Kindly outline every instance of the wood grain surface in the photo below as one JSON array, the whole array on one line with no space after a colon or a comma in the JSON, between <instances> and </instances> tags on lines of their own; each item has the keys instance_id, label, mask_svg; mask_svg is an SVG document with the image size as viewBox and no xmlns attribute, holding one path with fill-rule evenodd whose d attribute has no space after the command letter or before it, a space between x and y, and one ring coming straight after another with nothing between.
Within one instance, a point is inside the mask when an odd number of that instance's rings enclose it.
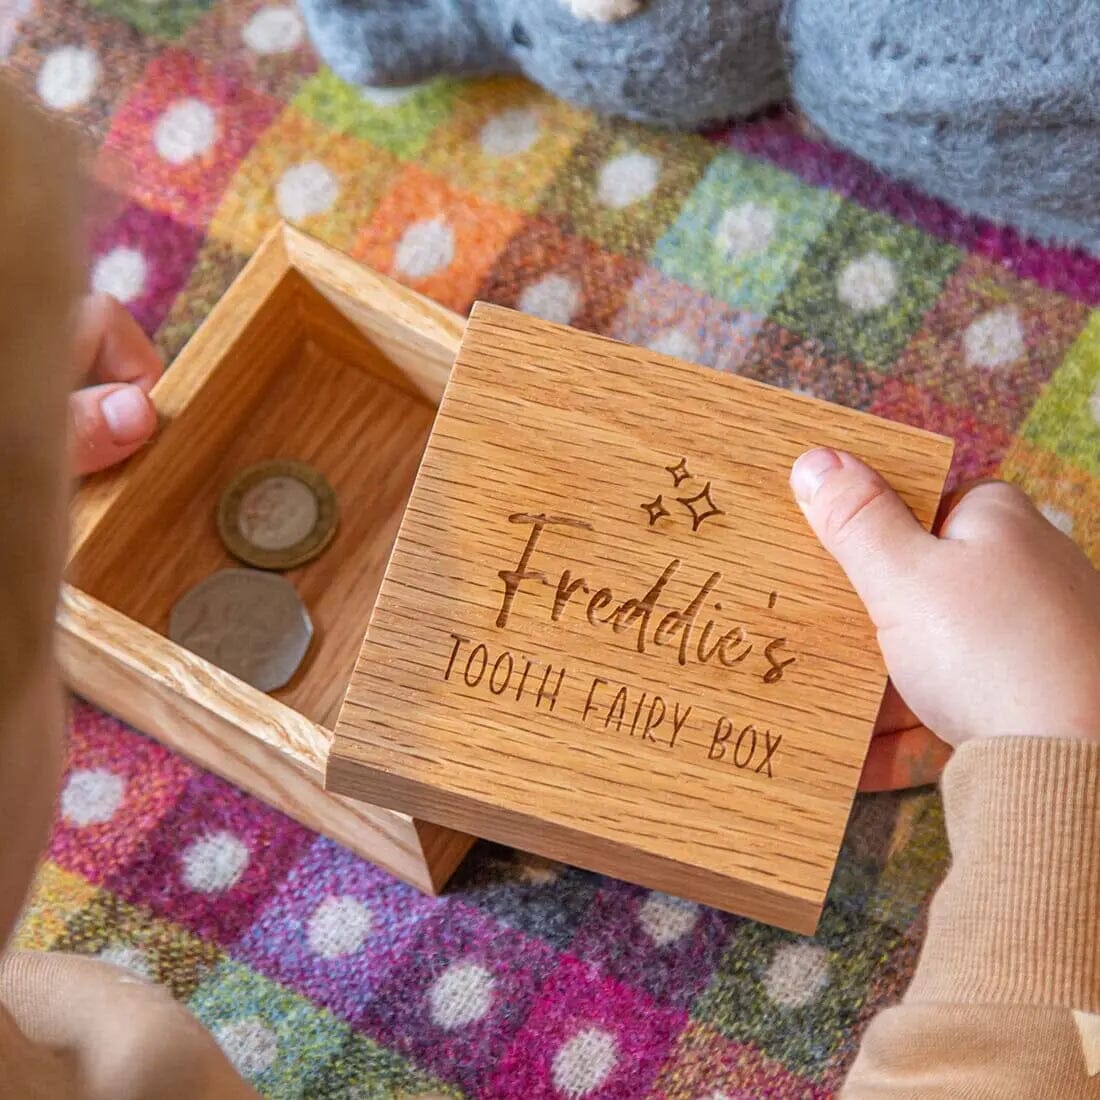
<instances>
[{"instance_id":1,"label":"wood grain surface","mask_svg":"<svg viewBox=\"0 0 1100 1100\"><path fill-rule=\"evenodd\" d=\"M337 727L326 780L332 790L804 932L816 927L886 679L871 626L849 583L816 541L792 499L786 479L793 460L813 444L845 448L879 468L926 526L934 517L951 457L950 440L501 309L478 304L467 328Z\"/></svg>"},{"instance_id":2,"label":"wood grain surface","mask_svg":"<svg viewBox=\"0 0 1100 1100\"><path fill-rule=\"evenodd\" d=\"M77 690L188 756L424 889L440 888L472 842L471 838L373 805L356 804L324 791L321 780L331 735L462 329L462 319L293 230L281 228L270 236L156 387L153 396L162 424L157 442L120 468L84 482L73 504L69 587L60 611L61 658L68 680ZM288 574L309 610L316 634L303 665L288 685L269 697L164 638L171 607L193 585L219 568L237 566L220 541L215 524L216 503L233 474L256 460L280 457L302 459L319 469L335 488L341 516L337 536L321 557Z\"/></svg>"}]
</instances>

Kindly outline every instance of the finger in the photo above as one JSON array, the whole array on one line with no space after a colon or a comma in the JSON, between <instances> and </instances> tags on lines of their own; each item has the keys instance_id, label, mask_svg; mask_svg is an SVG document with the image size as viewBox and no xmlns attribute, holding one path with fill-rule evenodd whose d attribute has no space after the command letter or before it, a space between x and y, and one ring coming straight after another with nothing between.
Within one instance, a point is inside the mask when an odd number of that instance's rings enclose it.
<instances>
[{"instance_id":1,"label":"finger","mask_svg":"<svg viewBox=\"0 0 1100 1100\"><path fill-rule=\"evenodd\" d=\"M154 346L126 309L110 295L97 293L83 298L78 309L74 346L74 364L80 379L94 383L128 382L136 385L147 394L163 372L163 363Z\"/></svg>"},{"instance_id":2,"label":"finger","mask_svg":"<svg viewBox=\"0 0 1100 1100\"><path fill-rule=\"evenodd\" d=\"M1003 481L986 480L969 487L957 497L941 524L940 537L951 540L964 540L981 539L996 534L1007 518L1046 522L1027 496L1019 487Z\"/></svg>"},{"instance_id":3,"label":"finger","mask_svg":"<svg viewBox=\"0 0 1100 1100\"><path fill-rule=\"evenodd\" d=\"M899 496L878 473L848 453L819 448L802 454L792 467L791 482L795 497L820 541L842 567L877 626L881 629L897 606L900 591L922 551L934 545L934 537L925 532Z\"/></svg>"},{"instance_id":4,"label":"finger","mask_svg":"<svg viewBox=\"0 0 1100 1100\"><path fill-rule=\"evenodd\" d=\"M137 385L117 383L91 387L74 392L70 397L72 471L78 476L101 470L130 456L153 436L157 422L156 413L150 400Z\"/></svg>"},{"instance_id":5,"label":"finger","mask_svg":"<svg viewBox=\"0 0 1100 1100\"><path fill-rule=\"evenodd\" d=\"M938 535L952 512L969 492L978 486L996 479L988 478L982 478L969 482L963 483L944 493L941 499L931 530Z\"/></svg>"},{"instance_id":6,"label":"finger","mask_svg":"<svg viewBox=\"0 0 1100 1100\"><path fill-rule=\"evenodd\" d=\"M859 781L859 791L865 793L905 789L937 782L953 751L925 727L919 725L909 729L900 730L874 737Z\"/></svg>"},{"instance_id":7,"label":"finger","mask_svg":"<svg viewBox=\"0 0 1100 1100\"><path fill-rule=\"evenodd\" d=\"M920 725L920 721L904 701L894 686L892 681L888 681L887 685L873 731L873 736L881 736Z\"/></svg>"}]
</instances>

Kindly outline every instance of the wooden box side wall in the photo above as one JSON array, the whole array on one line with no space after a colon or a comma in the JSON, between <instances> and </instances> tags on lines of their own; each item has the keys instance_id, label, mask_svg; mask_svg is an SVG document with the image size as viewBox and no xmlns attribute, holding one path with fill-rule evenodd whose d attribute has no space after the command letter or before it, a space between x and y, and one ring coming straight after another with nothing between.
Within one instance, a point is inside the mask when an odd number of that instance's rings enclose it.
<instances>
[{"instance_id":1,"label":"wooden box side wall","mask_svg":"<svg viewBox=\"0 0 1100 1100\"><path fill-rule=\"evenodd\" d=\"M117 506L125 517L141 516L144 497L156 501L170 489L162 482L171 481L182 487L213 458L207 451L230 436L237 425L231 418L215 416L204 432L220 432L220 437L187 438L189 424L180 427L180 422L210 383L212 397L223 380L222 363L231 352L248 356L255 369L241 372L241 390L233 397L240 407L257 397L280 356L278 340L282 340L286 356L300 341L292 283L287 280L288 260L281 236L271 235L260 248L154 388L152 398L162 424L155 444L136 455L124 464L84 480L70 508L70 579L96 575L129 536L129 524L103 520ZM265 332L258 319L271 317L274 325ZM255 330L256 340L246 339Z\"/></svg>"},{"instance_id":2,"label":"wooden box side wall","mask_svg":"<svg viewBox=\"0 0 1100 1100\"><path fill-rule=\"evenodd\" d=\"M429 299L363 267L293 228L283 227L281 239L291 265L333 309L327 313L318 309L306 309L310 337L344 346L356 331L370 342L393 368L387 380L438 407L465 330L465 319Z\"/></svg>"},{"instance_id":3,"label":"wooden box side wall","mask_svg":"<svg viewBox=\"0 0 1100 1100\"><path fill-rule=\"evenodd\" d=\"M180 752L428 893L440 890L473 842L472 837L325 792L320 783L332 733L281 702L257 692L72 584L64 584L58 611L58 657L69 686ZM85 481L71 510L70 579L93 577L134 547L133 518L177 476L181 492L217 460L194 443L190 420L211 414L223 440L231 435L239 418L215 415L223 361L245 349L254 370L234 371L238 385L233 397L241 414L259 400L265 383L292 355L328 353L365 367L384 378L389 365L370 342L368 327L344 323L336 302L353 302L360 275L372 294L372 311L384 314L387 291L398 291L405 317L418 320L408 307L409 293L301 234L279 226L267 238L152 394L163 424L158 444L116 469ZM401 387L436 403L463 331L461 319L429 302L423 309L425 335L383 338L394 347L420 347L436 381L424 387ZM291 263L287 244L291 239L301 253L304 274ZM335 272L337 286L324 287L327 270ZM320 316L320 305L329 305L336 317Z\"/></svg>"}]
</instances>

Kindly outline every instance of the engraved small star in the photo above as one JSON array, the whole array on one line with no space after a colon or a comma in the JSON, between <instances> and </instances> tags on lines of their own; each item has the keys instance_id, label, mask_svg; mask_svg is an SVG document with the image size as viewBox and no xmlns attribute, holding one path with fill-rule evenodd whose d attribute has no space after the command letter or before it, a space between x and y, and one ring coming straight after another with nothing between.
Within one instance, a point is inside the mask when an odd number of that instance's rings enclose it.
<instances>
[{"instance_id":1,"label":"engraved small star","mask_svg":"<svg viewBox=\"0 0 1100 1100\"><path fill-rule=\"evenodd\" d=\"M670 512L663 506L663 498L660 493L653 501L640 505L641 508L648 513L649 519L649 526L653 526L661 517L670 515Z\"/></svg>"},{"instance_id":2,"label":"engraved small star","mask_svg":"<svg viewBox=\"0 0 1100 1100\"><path fill-rule=\"evenodd\" d=\"M674 487L679 487L682 482L691 478L692 476L687 466L686 459L682 457L676 465L664 468L673 476Z\"/></svg>"},{"instance_id":3,"label":"engraved small star","mask_svg":"<svg viewBox=\"0 0 1100 1100\"><path fill-rule=\"evenodd\" d=\"M711 482L708 481L701 492L693 497L675 499L688 510L692 517L692 531L696 532L705 520L712 517L724 514L716 505L711 495ZM705 502L706 508L699 508L695 506Z\"/></svg>"}]
</instances>

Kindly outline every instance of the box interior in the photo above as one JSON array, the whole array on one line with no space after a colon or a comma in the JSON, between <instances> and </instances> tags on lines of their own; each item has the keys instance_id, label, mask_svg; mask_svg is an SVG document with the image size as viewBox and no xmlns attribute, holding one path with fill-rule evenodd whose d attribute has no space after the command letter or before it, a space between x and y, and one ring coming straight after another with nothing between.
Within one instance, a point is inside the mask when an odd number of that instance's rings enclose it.
<instances>
[{"instance_id":1,"label":"box interior","mask_svg":"<svg viewBox=\"0 0 1100 1100\"><path fill-rule=\"evenodd\" d=\"M166 635L171 607L189 588L216 570L240 565L223 547L215 526L216 503L235 472L265 458L294 458L313 464L333 485L339 502L339 527L334 541L320 557L288 574L311 614L316 634L302 667L287 686L271 694L322 726L333 728L434 418L437 400L416 382L416 358L394 348L389 328L381 317L375 334L370 315L295 269L288 269L181 411L168 425L69 565L68 579L86 592L154 630Z\"/></svg>"}]
</instances>

